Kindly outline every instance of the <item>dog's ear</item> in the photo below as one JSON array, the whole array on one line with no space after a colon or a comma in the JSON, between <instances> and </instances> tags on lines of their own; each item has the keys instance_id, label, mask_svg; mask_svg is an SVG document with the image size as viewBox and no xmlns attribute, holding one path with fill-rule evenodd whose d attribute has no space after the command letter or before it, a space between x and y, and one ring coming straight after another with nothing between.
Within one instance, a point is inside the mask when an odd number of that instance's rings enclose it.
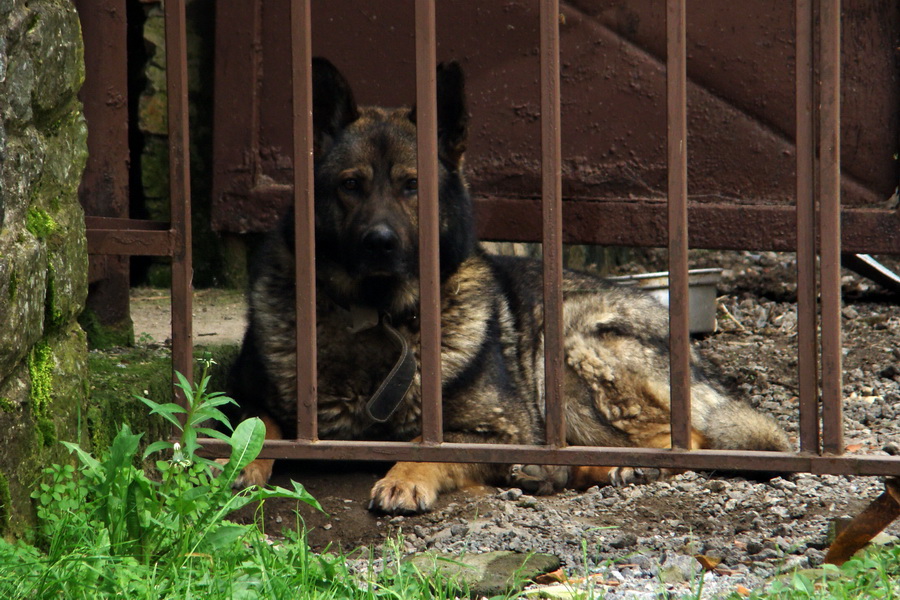
<instances>
[{"instance_id":1,"label":"dog's ear","mask_svg":"<svg viewBox=\"0 0 900 600\"><path fill-rule=\"evenodd\" d=\"M437 104L438 150L441 159L457 168L467 147L468 122L469 118L466 105L463 70L457 61L446 63L440 63L437 68L436 86ZM417 108L411 110L409 118L415 123Z\"/></svg>"},{"instance_id":2,"label":"dog's ear","mask_svg":"<svg viewBox=\"0 0 900 600\"><path fill-rule=\"evenodd\" d=\"M359 117L359 112L349 84L344 77L329 60L315 56L312 60L313 110L314 142L316 158L326 150L337 133Z\"/></svg>"}]
</instances>

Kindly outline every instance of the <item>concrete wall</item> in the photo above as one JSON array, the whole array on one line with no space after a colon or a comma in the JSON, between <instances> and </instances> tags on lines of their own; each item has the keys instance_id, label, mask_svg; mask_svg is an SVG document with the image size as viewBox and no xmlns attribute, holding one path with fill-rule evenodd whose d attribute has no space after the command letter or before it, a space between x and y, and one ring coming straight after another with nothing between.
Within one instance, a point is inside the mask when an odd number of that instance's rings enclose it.
<instances>
[{"instance_id":1,"label":"concrete wall","mask_svg":"<svg viewBox=\"0 0 900 600\"><path fill-rule=\"evenodd\" d=\"M50 462L64 460L66 453L57 440L74 440L83 434L80 424L88 393L86 338L75 320L84 306L87 287L87 255L83 214L76 195L87 154L85 121L76 95L84 79L83 50L78 16L70 0L1 0L0 5L0 209L0 534L16 534L31 517L30 492L42 468Z\"/></svg>"}]
</instances>

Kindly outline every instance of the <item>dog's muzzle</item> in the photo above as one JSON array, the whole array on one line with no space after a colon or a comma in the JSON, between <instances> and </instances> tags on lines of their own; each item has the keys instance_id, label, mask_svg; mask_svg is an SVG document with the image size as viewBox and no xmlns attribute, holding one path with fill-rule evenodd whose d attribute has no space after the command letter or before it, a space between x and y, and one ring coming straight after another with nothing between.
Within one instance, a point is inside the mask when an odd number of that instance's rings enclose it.
<instances>
[{"instance_id":1,"label":"dog's muzzle","mask_svg":"<svg viewBox=\"0 0 900 600\"><path fill-rule=\"evenodd\" d=\"M400 238L394 229L385 223L378 223L366 230L360 239L361 269L371 275L392 275L400 273L403 268L402 244Z\"/></svg>"}]
</instances>

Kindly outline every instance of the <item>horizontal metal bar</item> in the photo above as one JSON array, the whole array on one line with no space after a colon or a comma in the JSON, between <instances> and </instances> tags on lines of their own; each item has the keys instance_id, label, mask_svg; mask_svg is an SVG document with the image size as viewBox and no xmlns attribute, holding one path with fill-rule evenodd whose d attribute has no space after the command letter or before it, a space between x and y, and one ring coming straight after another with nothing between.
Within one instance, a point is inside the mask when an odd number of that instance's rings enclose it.
<instances>
[{"instance_id":1,"label":"horizontal metal bar","mask_svg":"<svg viewBox=\"0 0 900 600\"><path fill-rule=\"evenodd\" d=\"M168 230L163 231L159 230L125 228L126 229L88 229L86 233L87 239L88 253L94 255L147 256L173 256L179 247L176 241L178 237L174 231Z\"/></svg>"},{"instance_id":2,"label":"horizontal metal bar","mask_svg":"<svg viewBox=\"0 0 900 600\"><path fill-rule=\"evenodd\" d=\"M689 243L691 248L794 251L796 247L797 221L795 206L774 206L717 204L691 203L689 207ZM563 240L567 243L655 247L667 247L666 203L654 200L566 200L564 204L565 216ZM475 201L479 237L483 239L530 242L541 240L541 215L539 201L535 199L479 196ZM841 212L841 247L843 252L900 255L900 210L843 208Z\"/></svg>"},{"instance_id":3,"label":"horizontal metal bar","mask_svg":"<svg viewBox=\"0 0 900 600\"><path fill-rule=\"evenodd\" d=\"M794 204L784 205L735 204L732 199L710 202L692 200L689 206L689 246L694 249L765 250L794 251L796 243L796 220ZM624 198L564 198L564 243L657 247L666 247L665 203L659 197ZM540 204L536 198L481 195L475 195L479 239L489 240L522 241L540 241ZM900 211L874 208L842 208L842 250L847 253L900 255ZM219 214L214 226L217 230L244 233L270 230L291 201L291 186L269 186L248 191L246 196L236 199L244 206L263 215L251 223L239 209L225 215Z\"/></svg>"},{"instance_id":4,"label":"horizontal metal bar","mask_svg":"<svg viewBox=\"0 0 900 600\"><path fill-rule=\"evenodd\" d=\"M679 469L764 471L773 472L808 472L814 474L838 474L900 476L900 456L826 456L773 452L709 450L661 450L657 449L571 446L565 448L496 444L448 443L436 445L403 442L331 441L304 442L293 440L266 440L260 458L334 460L455 462L481 462L501 464L620 465ZM199 440L209 456L228 456L231 448L223 442L208 438Z\"/></svg>"},{"instance_id":5,"label":"horizontal metal bar","mask_svg":"<svg viewBox=\"0 0 900 600\"><path fill-rule=\"evenodd\" d=\"M87 230L99 229L106 230L141 230L166 231L171 229L171 224L165 221L147 220L124 218L89 216L84 218Z\"/></svg>"}]
</instances>

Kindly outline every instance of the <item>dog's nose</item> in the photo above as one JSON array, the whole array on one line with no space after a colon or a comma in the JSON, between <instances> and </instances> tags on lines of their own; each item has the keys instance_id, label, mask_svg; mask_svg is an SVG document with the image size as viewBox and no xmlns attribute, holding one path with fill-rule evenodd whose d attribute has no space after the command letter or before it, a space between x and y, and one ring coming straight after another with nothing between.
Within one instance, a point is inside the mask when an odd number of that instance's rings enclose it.
<instances>
[{"instance_id":1,"label":"dog's nose","mask_svg":"<svg viewBox=\"0 0 900 600\"><path fill-rule=\"evenodd\" d=\"M392 255L398 249L400 240L396 233L392 228L385 224L377 224L372 227L363 235L362 242L363 249L373 255L385 257Z\"/></svg>"}]
</instances>

